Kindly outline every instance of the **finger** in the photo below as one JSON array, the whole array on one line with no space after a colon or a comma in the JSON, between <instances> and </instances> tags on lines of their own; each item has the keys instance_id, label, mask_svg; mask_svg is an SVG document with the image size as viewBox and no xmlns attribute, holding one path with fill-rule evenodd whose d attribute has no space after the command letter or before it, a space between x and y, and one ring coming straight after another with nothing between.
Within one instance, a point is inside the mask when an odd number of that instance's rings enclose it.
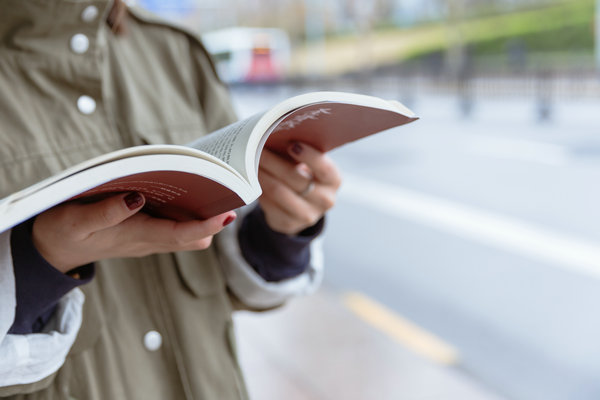
<instances>
[{"instance_id":1,"label":"finger","mask_svg":"<svg viewBox=\"0 0 600 400\"><path fill-rule=\"evenodd\" d=\"M263 194L260 199L267 201L271 204L284 211L294 219L305 222L316 220L321 217L321 212L312 204L293 190L264 171L262 175L263 189Z\"/></svg>"},{"instance_id":2,"label":"finger","mask_svg":"<svg viewBox=\"0 0 600 400\"><path fill-rule=\"evenodd\" d=\"M260 201L261 206L264 212L266 221L269 227L275 231L285 234L292 235L296 234L313 225L320 219L320 215L312 217L308 216L302 218L297 214L293 214L283 209L269 198L261 198Z\"/></svg>"},{"instance_id":3,"label":"finger","mask_svg":"<svg viewBox=\"0 0 600 400\"><path fill-rule=\"evenodd\" d=\"M272 197L274 202L281 203L281 207L293 213L307 208L302 207L306 204L311 210L315 210L322 214L333 207L335 204L337 191L336 187L324 185L319 183L313 183L312 187L307 193L297 192L293 189L290 191L285 189L287 182L282 182L276 177L261 169L259 176L263 190L263 197ZM282 184L284 187L277 187Z\"/></svg>"},{"instance_id":4,"label":"finger","mask_svg":"<svg viewBox=\"0 0 600 400\"><path fill-rule=\"evenodd\" d=\"M308 193L301 195L308 202L315 208L319 210L323 213L330 209L335 205L336 197L336 189L329 186L327 186L316 183L312 189Z\"/></svg>"},{"instance_id":5,"label":"finger","mask_svg":"<svg viewBox=\"0 0 600 400\"><path fill-rule=\"evenodd\" d=\"M288 152L296 161L304 163L310 168L316 180L324 184L338 188L341 183L341 176L336 166L330 158L323 153L308 145L298 142L293 142L288 148Z\"/></svg>"},{"instance_id":6,"label":"finger","mask_svg":"<svg viewBox=\"0 0 600 400\"><path fill-rule=\"evenodd\" d=\"M219 232L226 226L236 219L236 212L230 211L205 220L195 220L182 222L178 222L153 218L149 223L154 224L154 235L150 229L145 229L145 232L152 235L147 239L149 242L162 243L172 246L172 250L183 249L196 246L200 248L206 248L210 243L212 236Z\"/></svg>"},{"instance_id":7,"label":"finger","mask_svg":"<svg viewBox=\"0 0 600 400\"><path fill-rule=\"evenodd\" d=\"M138 212L143 206L145 202L145 198L142 194L135 192L129 192L112 196L94 203L86 204L80 204L70 210L72 213L71 217L74 221L73 226L79 232L88 234L115 226Z\"/></svg>"},{"instance_id":8,"label":"finger","mask_svg":"<svg viewBox=\"0 0 600 400\"><path fill-rule=\"evenodd\" d=\"M302 192L313 178L309 168L304 164L297 164L285 159L266 149L261 156L260 169L264 170L281 181L285 183L297 192Z\"/></svg>"}]
</instances>

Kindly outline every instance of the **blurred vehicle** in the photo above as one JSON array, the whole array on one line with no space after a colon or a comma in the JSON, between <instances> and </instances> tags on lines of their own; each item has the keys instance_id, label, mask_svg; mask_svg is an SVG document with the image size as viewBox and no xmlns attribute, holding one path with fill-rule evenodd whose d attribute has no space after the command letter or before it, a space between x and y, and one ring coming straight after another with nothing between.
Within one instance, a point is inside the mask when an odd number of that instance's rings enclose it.
<instances>
[{"instance_id":1,"label":"blurred vehicle","mask_svg":"<svg viewBox=\"0 0 600 400\"><path fill-rule=\"evenodd\" d=\"M207 49L212 55L216 62L218 71L222 79L229 84L241 83L272 82L280 81L286 77L290 62L290 42L287 33L281 29L271 28L259 28L237 27L203 33L202 38Z\"/></svg>"}]
</instances>

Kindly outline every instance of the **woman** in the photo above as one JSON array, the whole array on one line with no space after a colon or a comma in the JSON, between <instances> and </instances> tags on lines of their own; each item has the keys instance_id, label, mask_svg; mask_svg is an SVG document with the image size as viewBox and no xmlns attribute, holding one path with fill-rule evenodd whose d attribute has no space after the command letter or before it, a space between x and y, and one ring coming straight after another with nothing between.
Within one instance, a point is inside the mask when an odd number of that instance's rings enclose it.
<instances>
[{"instance_id":1,"label":"woman","mask_svg":"<svg viewBox=\"0 0 600 400\"><path fill-rule=\"evenodd\" d=\"M310 247L322 229L324 212L332 206L340 178L336 168L326 156L303 144L294 143L288 153L301 167L266 151L259 175L264 191L259 204L239 213L228 212L205 221L180 223L152 218L141 212L145 199L139 193L124 193L93 204L66 203L0 235L0 396L33 399L243 399L247 396L236 358L231 315L233 308L269 309L283 304L288 298L314 290L320 281L321 267L312 260ZM34 1L6 0L0 18L0 86L4 95L0 101L0 198L86 159L127 146L158 143L185 143L234 121L228 96L200 42L191 34L167 24L140 10L127 10L120 2L71 0Z\"/></svg>"}]
</instances>

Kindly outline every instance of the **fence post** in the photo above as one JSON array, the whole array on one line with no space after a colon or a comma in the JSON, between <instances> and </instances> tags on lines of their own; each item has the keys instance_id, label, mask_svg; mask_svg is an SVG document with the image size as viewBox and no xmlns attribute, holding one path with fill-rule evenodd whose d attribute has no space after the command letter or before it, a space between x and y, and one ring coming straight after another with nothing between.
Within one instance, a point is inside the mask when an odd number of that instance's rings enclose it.
<instances>
[{"instance_id":1,"label":"fence post","mask_svg":"<svg viewBox=\"0 0 600 400\"><path fill-rule=\"evenodd\" d=\"M552 74L548 71L541 71L537 73L536 86L536 91L535 95L537 119L541 122L550 120L552 113L552 95L553 89Z\"/></svg>"}]
</instances>

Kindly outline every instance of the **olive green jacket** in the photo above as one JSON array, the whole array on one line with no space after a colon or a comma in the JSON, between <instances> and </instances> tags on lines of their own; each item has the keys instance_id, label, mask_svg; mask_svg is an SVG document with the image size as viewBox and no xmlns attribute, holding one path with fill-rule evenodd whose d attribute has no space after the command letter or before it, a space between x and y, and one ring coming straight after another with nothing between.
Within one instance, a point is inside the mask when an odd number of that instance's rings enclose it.
<instances>
[{"instance_id":1,"label":"olive green jacket","mask_svg":"<svg viewBox=\"0 0 600 400\"><path fill-rule=\"evenodd\" d=\"M0 22L0 198L86 159L127 146L157 143L185 143L235 120L226 89L218 79L206 51L193 35L157 20L141 11L132 11L125 36L115 36L103 21L109 4L104 1L61 0L1 0ZM0 395L18 399L84 399L88 400L141 399L246 399L247 395L236 357L232 320L232 282L243 278L227 279L227 269L232 267L230 252L235 252L235 235L230 233L207 250L159 255L136 259L116 259L97 263L96 276L92 283L82 287L85 297L81 329L62 366L54 373L36 382L0 387ZM276 297L272 303L260 300L260 293L254 306L266 308L285 300L285 296ZM304 283L317 281L314 273Z\"/></svg>"}]
</instances>

